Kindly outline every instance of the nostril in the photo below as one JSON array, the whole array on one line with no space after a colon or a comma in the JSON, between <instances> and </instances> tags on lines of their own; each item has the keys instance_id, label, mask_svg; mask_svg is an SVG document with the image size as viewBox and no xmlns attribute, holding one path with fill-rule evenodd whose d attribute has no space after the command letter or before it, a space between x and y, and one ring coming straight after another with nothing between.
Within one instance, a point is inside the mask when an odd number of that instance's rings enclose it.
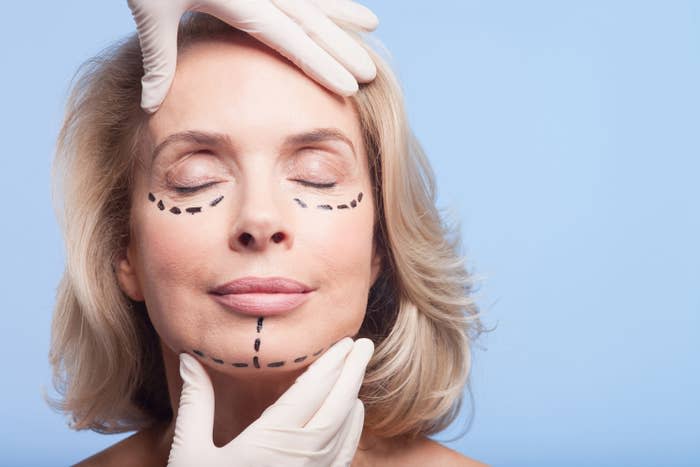
<instances>
[{"instance_id":1,"label":"nostril","mask_svg":"<svg viewBox=\"0 0 700 467\"><path fill-rule=\"evenodd\" d=\"M247 233L244 233L240 235L239 240L244 246L248 246L254 240L251 234Z\"/></svg>"},{"instance_id":2,"label":"nostril","mask_svg":"<svg viewBox=\"0 0 700 467\"><path fill-rule=\"evenodd\" d=\"M279 243L283 241L284 239L284 234L280 232L276 232L272 237L272 239L275 243Z\"/></svg>"}]
</instances>

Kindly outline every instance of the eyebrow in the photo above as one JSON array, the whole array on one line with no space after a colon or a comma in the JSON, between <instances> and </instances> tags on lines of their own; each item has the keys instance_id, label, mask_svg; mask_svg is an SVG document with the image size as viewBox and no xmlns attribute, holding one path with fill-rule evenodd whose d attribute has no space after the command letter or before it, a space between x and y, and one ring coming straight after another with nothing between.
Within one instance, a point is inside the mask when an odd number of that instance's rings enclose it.
<instances>
[{"instance_id":1,"label":"eyebrow","mask_svg":"<svg viewBox=\"0 0 700 467\"><path fill-rule=\"evenodd\" d=\"M177 143L194 143L208 146L221 147L233 147L234 145L228 135L215 132L209 132L193 130L189 130L170 134L154 148L151 159L151 165L160 153L170 146ZM356 154L354 144L340 129L330 128L316 128L309 131L288 135L281 146L285 148L329 141L339 141L344 143L349 146L356 158Z\"/></svg>"}]
</instances>

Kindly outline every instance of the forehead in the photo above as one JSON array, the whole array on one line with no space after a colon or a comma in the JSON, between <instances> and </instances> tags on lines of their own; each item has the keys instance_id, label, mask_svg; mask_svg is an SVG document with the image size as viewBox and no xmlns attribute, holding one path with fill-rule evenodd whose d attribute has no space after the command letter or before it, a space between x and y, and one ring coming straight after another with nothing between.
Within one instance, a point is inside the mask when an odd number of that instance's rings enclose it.
<instances>
[{"instance_id":1,"label":"forehead","mask_svg":"<svg viewBox=\"0 0 700 467\"><path fill-rule=\"evenodd\" d=\"M189 45L179 55L174 80L166 98L158 111L149 119L148 128L155 143L175 132L192 130L211 131L229 134L231 138L253 150L256 146L280 140L289 134L321 127L335 127L344 132L361 148L359 123L351 100L332 93L310 78L280 54L247 35L203 40Z\"/></svg>"}]
</instances>

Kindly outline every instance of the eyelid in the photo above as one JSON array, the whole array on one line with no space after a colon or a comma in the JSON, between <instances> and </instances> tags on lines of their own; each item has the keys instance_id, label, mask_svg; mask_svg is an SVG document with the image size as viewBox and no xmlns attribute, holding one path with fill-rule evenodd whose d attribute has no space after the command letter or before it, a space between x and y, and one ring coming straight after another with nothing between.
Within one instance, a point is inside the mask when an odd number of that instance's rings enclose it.
<instances>
[{"instance_id":1,"label":"eyelid","mask_svg":"<svg viewBox=\"0 0 700 467\"><path fill-rule=\"evenodd\" d=\"M331 182L321 183L311 182L306 180L300 179L292 179L292 181L300 183L301 185L313 188L324 189L329 189L335 187L337 184L337 182Z\"/></svg>"},{"instance_id":2,"label":"eyelid","mask_svg":"<svg viewBox=\"0 0 700 467\"><path fill-rule=\"evenodd\" d=\"M200 185L184 186L176 186L174 185L170 187L177 193L180 194L189 194L198 192L216 184L220 182L217 181L211 181Z\"/></svg>"}]
</instances>

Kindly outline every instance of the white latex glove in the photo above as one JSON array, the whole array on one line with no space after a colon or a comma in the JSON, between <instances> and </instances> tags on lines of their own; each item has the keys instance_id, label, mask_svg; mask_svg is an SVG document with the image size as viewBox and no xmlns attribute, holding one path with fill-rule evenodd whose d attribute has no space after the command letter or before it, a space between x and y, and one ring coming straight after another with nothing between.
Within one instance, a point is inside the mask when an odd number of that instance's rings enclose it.
<instances>
[{"instance_id":1,"label":"white latex glove","mask_svg":"<svg viewBox=\"0 0 700 467\"><path fill-rule=\"evenodd\" d=\"M376 67L368 53L354 40L337 25L344 24L368 31L374 30L378 24L378 19L368 8L349 0L128 0L137 27L143 58L145 75L142 80L142 108L151 113L156 111L163 101L170 87L175 71L177 55L177 30L181 16L188 10L208 13L249 34L274 49L294 63L312 78L335 93L345 96L353 95L358 89L358 82L370 82L376 75Z\"/></svg>"},{"instance_id":2,"label":"white latex glove","mask_svg":"<svg viewBox=\"0 0 700 467\"><path fill-rule=\"evenodd\" d=\"M195 358L185 353L180 354L180 372L183 384L173 440L168 463L169 467L293 466L350 466L362 432L364 420L364 406L357 397L367 365L374 351L374 345L370 339L362 338L355 341L347 337L334 345L302 373L291 387L253 423L226 445L220 448L215 446L212 438L214 414L214 393L208 374Z\"/></svg>"}]
</instances>

